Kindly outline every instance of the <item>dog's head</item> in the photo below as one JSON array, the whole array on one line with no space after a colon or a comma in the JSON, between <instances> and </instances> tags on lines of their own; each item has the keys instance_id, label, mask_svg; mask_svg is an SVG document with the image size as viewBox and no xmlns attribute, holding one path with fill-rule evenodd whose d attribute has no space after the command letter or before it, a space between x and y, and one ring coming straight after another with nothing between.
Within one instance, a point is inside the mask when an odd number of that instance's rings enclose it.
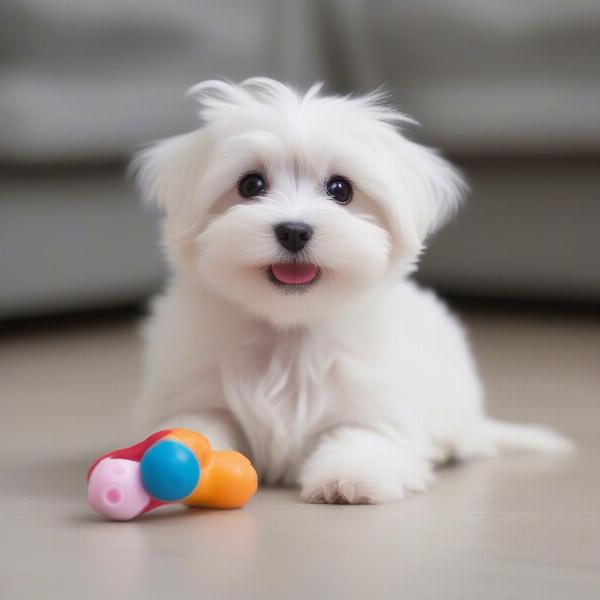
<instances>
[{"instance_id":1,"label":"dog's head","mask_svg":"<svg viewBox=\"0 0 600 600\"><path fill-rule=\"evenodd\" d=\"M188 277L254 314L282 327L324 319L374 286L386 285L414 265L427 235L444 221L458 204L463 186L460 175L433 151L404 138L396 128L411 119L385 105L379 93L358 97L320 97L318 84L301 94L278 82L257 77L236 85L219 81L203 82L190 90L201 105L202 128L161 142L140 154L135 163L145 196L155 201L166 211L165 238L169 255L179 276Z\"/></svg>"}]
</instances>

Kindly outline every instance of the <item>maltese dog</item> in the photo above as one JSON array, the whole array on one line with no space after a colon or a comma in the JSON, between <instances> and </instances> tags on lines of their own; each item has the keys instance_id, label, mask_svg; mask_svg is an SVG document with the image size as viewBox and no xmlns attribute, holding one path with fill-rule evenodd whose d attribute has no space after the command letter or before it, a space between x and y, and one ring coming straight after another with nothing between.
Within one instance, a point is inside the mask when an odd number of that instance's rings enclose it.
<instances>
[{"instance_id":1,"label":"maltese dog","mask_svg":"<svg viewBox=\"0 0 600 600\"><path fill-rule=\"evenodd\" d=\"M160 142L138 155L134 165L144 196L164 209L164 243L173 274L166 292L156 300L146 329L147 347L143 398L137 414L145 428L185 427L204 432L216 448L238 450L249 455L264 483L297 484L305 501L331 503L385 503L430 487L435 465L445 461L493 454L502 447L566 450L569 442L546 428L497 422L484 415L481 387L462 327L433 293L420 288L409 278L427 237L455 211L465 187L460 175L439 154L404 137L399 128L413 120L389 106L380 92L358 97L322 96L318 84L303 93L268 78L251 78L238 85L221 81L205 81L189 90L200 106L201 128Z\"/></svg>"}]
</instances>

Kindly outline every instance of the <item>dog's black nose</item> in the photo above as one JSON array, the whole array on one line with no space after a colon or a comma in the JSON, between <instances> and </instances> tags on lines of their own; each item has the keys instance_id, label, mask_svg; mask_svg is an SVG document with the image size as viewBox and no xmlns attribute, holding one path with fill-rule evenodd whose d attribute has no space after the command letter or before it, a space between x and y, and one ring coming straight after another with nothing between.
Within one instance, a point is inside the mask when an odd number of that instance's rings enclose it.
<instances>
[{"instance_id":1,"label":"dog's black nose","mask_svg":"<svg viewBox=\"0 0 600 600\"><path fill-rule=\"evenodd\" d=\"M313 230L311 226L302 222L285 222L274 227L275 234L280 244L289 251L295 253L301 250L311 238L313 234Z\"/></svg>"}]
</instances>

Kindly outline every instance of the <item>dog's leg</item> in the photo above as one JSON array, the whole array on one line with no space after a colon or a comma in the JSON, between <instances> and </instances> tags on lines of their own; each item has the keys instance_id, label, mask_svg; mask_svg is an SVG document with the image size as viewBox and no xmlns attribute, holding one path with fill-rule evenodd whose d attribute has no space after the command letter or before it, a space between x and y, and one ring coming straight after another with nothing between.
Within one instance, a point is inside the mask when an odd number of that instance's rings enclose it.
<instances>
[{"instance_id":1,"label":"dog's leg","mask_svg":"<svg viewBox=\"0 0 600 600\"><path fill-rule=\"evenodd\" d=\"M173 415L165 420L161 421L157 429L180 428L187 428L201 433L205 435L214 449L221 450L236 450L242 452L246 451L242 433L232 414L224 408L217 410L207 410L183 412Z\"/></svg>"},{"instance_id":2,"label":"dog's leg","mask_svg":"<svg viewBox=\"0 0 600 600\"><path fill-rule=\"evenodd\" d=\"M414 450L410 442L400 444L375 431L351 427L341 427L324 436L314 451L305 461L300 472L301 495L305 501L316 503L369 504L392 502L401 499L410 493L425 490L433 482L432 463Z\"/></svg>"}]
</instances>

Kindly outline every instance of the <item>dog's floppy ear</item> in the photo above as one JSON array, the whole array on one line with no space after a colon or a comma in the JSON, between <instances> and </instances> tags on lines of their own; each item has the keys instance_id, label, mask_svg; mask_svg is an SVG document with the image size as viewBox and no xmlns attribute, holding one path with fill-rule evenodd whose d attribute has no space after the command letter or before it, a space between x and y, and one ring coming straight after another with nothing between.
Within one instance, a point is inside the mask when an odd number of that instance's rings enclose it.
<instances>
[{"instance_id":1,"label":"dog's floppy ear","mask_svg":"<svg viewBox=\"0 0 600 600\"><path fill-rule=\"evenodd\" d=\"M443 225L453 216L460 205L467 188L466 184L460 172L456 169L436 151L403 138L401 142L401 153L403 186L407 193L414 224L414 231L420 242Z\"/></svg>"},{"instance_id":2,"label":"dog's floppy ear","mask_svg":"<svg viewBox=\"0 0 600 600\"><path fill-rule=\"evenodd\" d=\"M162 140L139 152L132 161L131 170L146 202L152 203L160 207L171 218L186 213L192 203L197 192L196 187L202 168L206 152L206 132L200 129L192 132Z\"/></svg>"}]
</instances>

